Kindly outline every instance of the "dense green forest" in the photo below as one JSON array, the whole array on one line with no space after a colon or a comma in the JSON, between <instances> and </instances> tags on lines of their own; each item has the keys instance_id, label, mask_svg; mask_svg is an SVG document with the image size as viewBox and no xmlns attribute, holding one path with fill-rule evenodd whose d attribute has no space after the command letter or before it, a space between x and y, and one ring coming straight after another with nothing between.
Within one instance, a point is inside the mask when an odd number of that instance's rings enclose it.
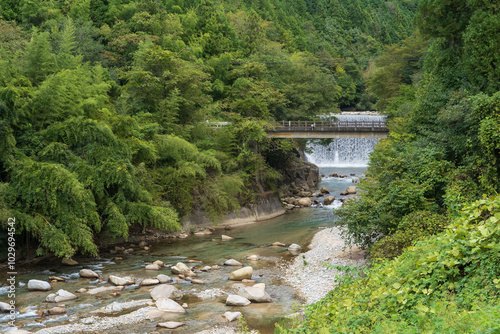
<instances>
[{"instance_id":1,"label":"dense green forest","mask_svg":"<svg viewBox=\"0 0 500 334\"><path fill-rule=\"evenodd\" d=\"M307 119L345 107L371 108L376 100L374 93L365 89L366 77L376 68L373 61L387 45L401 42L411 34L417 1L347 0L304 1L300 0L227 1L157 0L0 0L0 228L7 229L7 217L17 218L18 255L28 256L27 249L64 258L77 253L97 255L96 235L106 238L127 237L132 229L155 228L174 231L180 228L180 219L196 208L204 210L215 220L223 214L252 202L259 193L275 189L280 184L282 168L295 156L291 142L267 139L264 129L265 122L272 119ZM215 130L209 124L216 121L230 121L230 126Z\"/></svg>"},{"instance_id":2,"label":"dense green forest","mask_svg":"<svg viewBox=\"0 0 500 334\"><path fill-rule=\"evenodd\" d=\"M496 333L500 331L500 165L500 10L498 1L468 1L420 0L415 34L401 43L388 47L376 61L377 67L367 80L367 90L378 97L377 105L390 116L390 137L379 143L371 157L366 179L361 186L363 190L358 200L349 201L337 212L340 217L337 223L345 227L345 237L352 243L369 249L372 265L357 276L339 277L339 287L329 293L323 300L308 308L306 322L281 327L282 333Z\"/></svg>"}]
</instances>

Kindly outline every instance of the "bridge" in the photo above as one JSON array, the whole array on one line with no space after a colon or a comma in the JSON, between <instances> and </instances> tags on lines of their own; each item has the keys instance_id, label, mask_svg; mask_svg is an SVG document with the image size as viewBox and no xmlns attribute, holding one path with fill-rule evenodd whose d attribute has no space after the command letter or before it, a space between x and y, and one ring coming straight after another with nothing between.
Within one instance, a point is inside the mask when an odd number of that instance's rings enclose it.
<instances>
[{"instance_id":1,"label":"bridge","mask_svg":"<svg viewBox=\"0 0 500 334\"><path fill-rule=\"evenodd\" d=\"M266 130L269 136L273 138L383 138L387 137L389 130L387 129L385 120L369 121L349 121L346 120L342 121L273 121L268 124L270 125Z\"/></svg>"}]
</instances>

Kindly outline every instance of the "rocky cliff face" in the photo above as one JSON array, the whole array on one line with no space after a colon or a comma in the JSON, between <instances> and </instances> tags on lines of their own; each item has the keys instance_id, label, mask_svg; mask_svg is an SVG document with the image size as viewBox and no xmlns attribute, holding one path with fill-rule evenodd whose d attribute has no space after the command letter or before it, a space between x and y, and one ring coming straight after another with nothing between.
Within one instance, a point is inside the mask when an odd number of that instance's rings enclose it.
<instances>
[{"instance_id":1,"label":"rocky cliff face","mask_svg":"<svg viewBox=\"0 0 500 334\"><path fill-rule=\"evenodd\" d=\"M279 193L283 195L293 194L297 194L303 191L313 191L316 185L320 180L319 172L319 168L315 165L306 161L298 159L289 164L289 165L284 172L283 184Z\"/></svg>"}]
</instances>

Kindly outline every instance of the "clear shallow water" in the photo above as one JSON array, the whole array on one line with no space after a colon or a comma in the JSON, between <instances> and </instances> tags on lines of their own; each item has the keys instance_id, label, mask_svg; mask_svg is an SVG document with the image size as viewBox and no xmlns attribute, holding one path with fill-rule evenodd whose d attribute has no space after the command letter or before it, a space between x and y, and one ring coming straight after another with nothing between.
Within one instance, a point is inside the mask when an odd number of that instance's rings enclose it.
<instances>
[{"instance_id":1,"label":"clear shallow water","mask_svg":"<svg viewBox=\"0 0 500 334\"><path fill-rule=\"evenodd\" d=\"M160 273L173 276L168 268L158 271L145 271L144 266L156 260L163 260L167 265L194 259L204 261L190 266L220 265L230 257L254 268L253 279L266 284L266 291L273 297L274 303L255 304L245 307L229 307L224 304L225 297L202 300L193 295L201 291L216 288L227 290L235 283L227 279L234 266L197 275L207 284L198 285L179 280L174 283L185 295L181 303L188 303L187 314L173 316L170 320L186 322L186 326L175 331L181 333L191 333L212 327L216 323L225 323L220 316L228 310L242 312L250 328L258 329L262 333L273 333L275 322L285 315L295 312L295 305L302 302L290 287L282 283L276 269L277 265L292 258L284 247L267 246L276 241L287 244L296 243L306 248L318 228L332 225L333 215L332 209L339 206L340 202L336 200L332 205L322 208L308 208L298 209L271 220L236 227L229 231L218 230L212 235L201 237L192 236L183 240L165 240L153 245L151 251L138 250L130 255L105 255L100 259L77 258L81 266L73 267L62 266L57 263L44 263L33 267L26 273L17 276L18 287L16 303L20 311L16 324L24 329L35 331L45 327L50 327L70 323L75 318L90 317L92 311L103 307L115 301L120 302L149 298L150 287L129 286L116 297L105 294L96 297L86 294L78 294L78 299L64 303L68 312L68 316L52 316L42 319L35 313L39 309L46 309L56 305L43 302L47 295L60 289L64 289L73 293L80 288L91 286L109 286L109 284L87 279L80 279L78 273L82 268L90 268L105 277L111 274L119 276L130 276L137 279L155 277ZM317 187L326 187L338 200L342 191L352 184L352 172L358 177L364 172L365 167L334 168L320 168L320 173L327 175ZM51 283L53 289L49 292L28 292L26 284L29 279L47 280L49 276L58 276L68 279L63 283ZM156 323L162 321L153 321L106 331L106 333L144 333L156 330ZM233 236L235 240L225 242L212 240L220 237L221 233ZM0 314L0 332L5 332L8 319ZM258 261L247 261L244 257L257 253L262 259ZM0 288L0 301L7 301L7 288ZM348 175L345 179L327 177L333 172ZM116 256L124 257L122 261L116 262L111 261Z\"/></svg>"}]
</instances>

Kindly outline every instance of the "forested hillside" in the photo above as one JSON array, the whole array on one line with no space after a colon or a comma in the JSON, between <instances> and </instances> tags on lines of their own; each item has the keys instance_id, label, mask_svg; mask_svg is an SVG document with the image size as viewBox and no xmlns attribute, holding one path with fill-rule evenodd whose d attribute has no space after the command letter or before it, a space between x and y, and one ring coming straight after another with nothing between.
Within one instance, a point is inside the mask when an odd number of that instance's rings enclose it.
<instances>
[{"instance_id":1,"label":"forested hillside","mask_svg":"<svg viewBox=\"0 0 500 334\"><path fill-rule=\"evenodd\" d=\"M262 191L276 189L281 179L280 169L294 156L291 142L268 140L263 129L264 122L271 119L305 119L346 107L371 108L373 93L366 92L364 78L370 71L374 57L380 54L386 44L398 43L411 34L416 1L400 0L389 2L378 0L315 1L289 0L252 1L84 0L0 0L0 226L5 229L8 217L17 217L18 255L29 249L64 257L79 253L97 255L96 234L107 238L128 237L131 226L175 230L180 228L179 219L196 207L207 211L214 219L251 201ZM231 125L214 131L208 122L231 121Z\"/></svg>"},{"instance_id":2,"label":"forested hillside","mask_svg":"<svg viewBox=\"0 0 500 334\"><path fill-rule=\"evenodd\" d=\"M500 329L500 201L497 196L500 189L500 39L499 5L497 1L463 1L421 0L417 17L417 31L402 43L389 47L376 62L377 68L368 78L368 90L378 97L377 105L390 116L390 137L379 143L371 157L366 181L361 184L363 191L358 200L349 201L338 212L340 218L337 223L346 227L345 236L353 243L368 249L374 265L357 278L349 277L340 280L341 285L321 301L309 308L307 321L295 326L287 332L302 333L329 333L344 332L367 333L497 333Z\"/></svg>"}]
</instances>

